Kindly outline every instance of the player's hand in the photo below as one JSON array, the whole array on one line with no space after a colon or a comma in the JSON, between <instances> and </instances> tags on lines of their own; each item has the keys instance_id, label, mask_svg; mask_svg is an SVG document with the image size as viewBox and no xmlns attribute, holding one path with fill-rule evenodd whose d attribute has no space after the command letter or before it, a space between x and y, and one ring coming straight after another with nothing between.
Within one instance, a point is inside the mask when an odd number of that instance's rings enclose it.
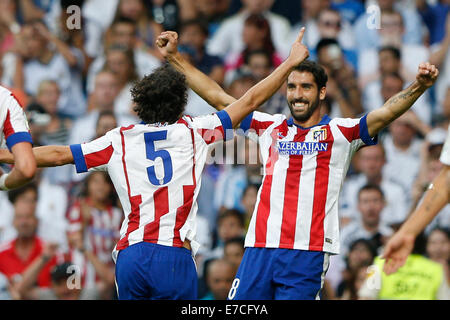
<instances>
[{"instance_id":1,"label":"player's hand","mask_svg":"<svg viewBox=\"0 0 450 320\"><path fill-rule=\"evenodd\" d=\"M439 74L439 70L433 65L428 62L424 63L421 63L418 68L418 72L416 76L416 80L422 87L427 88L431 87L435 82Z\"/></svg>"},{"instance_id":2,"label":"player's hand","mask_svg":"<svg viewBox=\"0 0 450 320\"><path fill-rule=\"evenodd\" d=\"M291 50L288 58L286 59L293 65L291 66L296 66L305 60L309 57L309 51L307 47L307 46L302 43L303 36L305 31L305 27L302 27L300 31L296 40L291 47Z\"/></svg>"},{"instance_id":3,"label":"player's hand","mask_svg":"<svg viewBox=\"0 0 450 320\"><path fill-rule=\"evenodd\" d=\"M156 40L156 45L161 54L166 58L167 57L171 55L173 55L177 53L178 38L178 34L176 32L170 31L165 31L160 34Z\"/></svg>"},{"instance_id":4,"label":"player's hand","mask_svg":"<svg viewBox=\"0 0 450 320\"><path fill-rule=\"evenodd\" d=\"M397 231L394 235L388 242L385 247L382 256L382 258L386 259L383 269L384 272L389 275L395 272L404 265L408 257L411 253L414 247L415 237L412 235L401 231Z\"/></svg>"}]
</instances>

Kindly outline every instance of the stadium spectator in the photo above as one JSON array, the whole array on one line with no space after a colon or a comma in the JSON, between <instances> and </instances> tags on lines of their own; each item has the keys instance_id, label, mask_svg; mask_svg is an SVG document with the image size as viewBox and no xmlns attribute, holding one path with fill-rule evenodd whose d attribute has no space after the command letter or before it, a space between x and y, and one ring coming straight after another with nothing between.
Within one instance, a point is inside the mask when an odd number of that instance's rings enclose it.
<instances>
[{"instance_id":1,"label":"stadium spectator","mask_svg":"<svg viewBox=\"0 0 450 320\"><path fill-rule=\"evenodd\" d=\"M245 210L244 214L245 222L245 229L248 230L248 228L251 218L251 216L254 210L256 204L257 198L257 194L260 187L260 185L259 184L255 184L249 183L245 189L244 190L241 201L242 205Z\"/></svg>"},{"instance_id":2,"label":"stadium spectator","mask_svg":"<svg viewBox=\"0 0 450 320\"><path fill-rule=\"evenodd\" d=\"M11 288L11 287L7 278L1 272L0 275L0 300L12 300L12 297L10 292Z\"/></svg>"},{"instance_id":3,"label":"stadium spectator","mask_svg":"<svg viewBox=\"0 0 450 320\"><path fill-rule=\"evenodd\" d=\"M360 299L359 295L359 291L364 283L364 282L367 277L367 275L369 268L369 267L365 265L360 267L359 267L354 271L350 274L347 284L347 286L344 290L341 297L341 300L358 300Z\"/></svg>"},{"instance_id":4,"label":"stadium spectator","mask_svg":"<svg viewBox=\"0 0 450 320\"><path fill-rule=\"evenodd\" d=\"M321 10L316 21L309 23L310 30L308 36L308 41L307 45L315 49L321 39L326 38L336 40L344 51L347 58L351 61L353 65L356 65L356 46L354 38L353 30L349 22L342 19L339 12L329 7L328 7ZM293 30L297 30L294 27Z\"/></svg>"},{"instance_id":5,"label":"stadium spectator","mask_svg":"<svg viewBox=\"0 0 450 320\"><path fill-rule=\"evenodd\" d=\"M164 30L169 30L178 31L180 25L184 22L195 18L197 13L194 4L197 1L189 0L152 0L147 2L148 3L150 12L155 22L162 25Z\"/></svg>"},{"instance_id":6,"label":"stadium spectator","mask_svg":"<svg viewBox=\"0 0 450 320\"><path fill-rule=\"evenodd\" d=\"M69 260L76 264L82 265L83 274L84 278L83 285L88 287L98 285L105 286L110 292L114 284L114 267L111 253L120 237L119 232L123 217L123 211L116 207L116 197L112 183L106 173L102 172L93 172L83 181L84 187L82 192L73 205L68 209L67 218L69 222L68 231L68 238L72 245L72 249L78 249L83 255L72 252L72 256ZM91 260L93 255L99 262Z\"/></svg>"},{"instance_id":7,"label":"stadium spectator","mask_svg":"<svg viewBox=\"0 0 450 320\"><path fill-rule=\"evenodd\" d=\"M101 260L102 255L95 251L95 248L88 248L89 244L89 240L86 240L87 236L92 236L92 234L85 234L81 231L70 231L69 228L68 237L68 241L70 245L69 250L63 254L64 261L71 263L73 267L79 269L79 284L80 288L84 288L92 290L98 294L101 299L110 300L114 297L114 280L115 282L114 267L110 256L107 262Z\"/></svg>"},{"instance_id":8,"label":"stadium spectator","mask_svg":"<svg viewBox=\"0 0 450 320\"><path fill-rule=\"evenodd\" d=\"M329 277L325 278L336 285L336 297L337 297L343 300L355 300L360 286L357 281L361 279L360 275L364 274L361 269L366 268L372 264L374 259L377 255L376 249L371 241L366 239L357 239L350 244L349 251L343 260L345 262L336 268L340 272L334 280ZM330 259L330 272L334 262L339 263L341 259ZM365 276L361 277L364 281Z\"/></svg>"},{"instance_id":9,"label":"stadium spectator","mask_svg":"<svg viewBox=\"0 0 450 320\"><path fill-rule=\"evenodd\" d=\"M421 17L428 30L428 44L431 45L438 43L445 37L445 24L447 16L450 7L447 1L443 0L439 0L433 3L425 0L417 0L416 3L417 10Z\"/></svg>"},{"instance_id":10,"label":"stadium spectator","mask_svg":"<svg viewBox=\"0 0 450 320\"><path fill-rule=\"evenodd\" d=\"M161 59L163 59L156 47L155 44L156 37L164 30L161 24L155 22L150 15L148 9L143 0L120 0L116 10L115 16L113 21L117 21L122 17L130 19L136 23L138 43L136 47L142 48L149 52L152 55Z\"/></svg>"},{"instance_id":11,"label":"stadium spectator","mask_svg":"<svg viewBox=\"0 0 450 320\"><path fill-rule=\"evenodd\" d=\"M423 42L423 35L422 28L423 24L420 16L417 12L415 6L409 8L405 1L387 0L378 0L376 4L377 10L368 11L359 17L354 24L355 35L359 50L364 50L370 48L377 48L381 45L385 45L383 38L387 33L391 33L395 28L399 28L400 26L397 21L386 21L384 25L383 22L384 16L395 14L401 14L400 18L404 21L404 25L400 27L404 29L404 35L401 36L401 40L406 44L417 45L421 45ZM381 26L375 24L381 20ZM385 33L381 33L383 28L385 29Z\"/></svg>"},{"instance_id":12,"label":"stadium spectator","mask_svg":"<svg viewBox=\"0 0 450 320\"><path fill-rule=\"evenodd\" d=\"M418 118L413 111L409 111L392 122L389 128L389 134L385 136L383 143L385 149L386 163L384 170L386 177L400 184L407 192L408 197L410 197L410 191L415 179L419 173L421 148L423 140L417 136L419 132L423 138L426 135L430 128L422 122L417 120Z\"/></svg>"},{"instance_id":13,"label":"stadium spectator","mask_svg":"<svg viewBox=\"0 0 450 320\"><path fill-rule=\"evenodd\" d=\"M413 252L408 257L404 266L400 268L397 272L388 276L383 270L385 260L376 257L373 265L369 269L368 275L358 294L361 299L373 299L382 300L386 299L413 300L448 300L450 290L442 265L431 260L425 257L425 238L422 234L416 238Z\"/></svg>"},{"instance_id":14,"label":"stadium spectator","mask_svg":"<svg viewBox=\"0 0 450 320\"><path fill-rule=\"evenodd\" d=\"M244 252L244 238L242 237L235 237L237 238L232 238L227 240L224 244L224 251L223 258L226 260L230 261L230 262L235 265L236 271L239 266L243 256Z\"/></svg>"},{"instance_id":15,"label":"stadium spectator","mask_svg":"<svg viewBox=\"0 0 450 320\"><path fill-rule=\"evenodd\" d=\"M243 50L235 53L231 53L224 58L227 72L234 70L249 62L248 61L248 56L250 52L257 50L262 50L266 52L270 58L270 64L276 68L282 61L282 57L275 47L273 35L268 19L262 14L251 14L245 19L242 31Z\"/></svg>"},{"instance_id":16,"label":"stadium spectator","mask_svg":"<svg viewBox=\"0 0 450 320\"><path fill-rule=\"evenodd\" d=\"M14 45L14 34L20 31L20 26L16 16L17 9L17 2L13 0L6 0L0 2L0 12L3 12L0 16L0 51L2 54L6 52L11 49Z\"/></svg>"},{"instance_id":17,"label":"stadium spectator","mask_svg":"<svg viewBox=\"0 0 450 320\"><path fill-rule=\"evenodd\" d=\"M364 4L360 2L362 1L350 0L333 0L330 7L338 11L342 17L344 19L353 25L357 18L365 12Z\"/></svg>"},{"instance_id":18,"label":"stadium spectator","mask_svg":"<svg viewBox=\"0 0 450 320\"><path fill-rule=\"evenodd\" d=\"M243 35L244 25L246 20L250 15L254 14L258 15L263 14L270 25L271 37L274 43L275 51L279 52L284 59L289 53L287 46L292 42L286 39L290 29L290 24L287 19L277 14L270 12L272 6L274 1L272 0L263 1L255 0L242 0L243 7L240 11L222 22L219 28L208 43L207 50L210 54L217 55L225 58L232 54L239 54L246 48L242 38L236 35Z\"/></svg>"},{"instance_id":19,"label":"stadium spectator","mask_svg":"<svg viewBox=\"0 0 450 320\"><path fill-rule=\"evenodd\" d=\"M198 0L193 2L197 13L196 17L203 20L207 22L208 26L208 33L212 36L216 32L220 25L223 20L228 16L229 8L231 0Z\"/></svg>"},{"instance_id":20,"label":"stadium spectator","mask_svg":"<svg viewBox=\"0 0 450 320\"><path fill-rule=\"evenodd\" d=\"M363 101L364 109L368 111L375 109L375 103L371 101L374 98L378 104L382 98L381 91L381 80L385 75L394 74L399 75L400 79L410 79L413 77L402 62L401 51L397 48L393 46L382 46L378 52L378 69L371 74L361 75L358 79L359 85L363 91Z\"/></svg>"},{"instance_id":21,"label":"stadium spectator","mask_svg":"<svg viewBox=\"0 0 450 320\"><path fill-rule=\"evenodd\" d=\"M237 210L233 209L227 209L220 213L217 219L217 230L216 228L217 239L215 244L213 248L209 254L209 258L219 258L223 257L224 253L224 244L229 240L238 237L244 236L245 231L244 226L244 222L242 213Z\"/></svg>"},{"instance_id":22,"label":"stadium spectator","mask_svg":"<svg viewBox=\"0 0 450 320\"><path fill-rule=\"evenodd\" d=\"M17 40L21 43L22 49L16 53L15 76L15 86L19 87L24 89L26 93L32 96L36 95L40 83L44 80L53 80L57 82L59 86L61 94L58 106L60 112L71 117L76 117L81 115L86 109L85 97L83 92L81 75L83 67L82 57L81 53L75 53L76 48L70 48L68 45L51 34L45 25L39 21L32 21L23 26Z\"/></svg>"},{"instance_id":23,"label":"stadium spectator","mask_svg":"<svg viewBox=\"0 0 450 320\"><path fill-rule=\"evenodd\" d=\"M38 188L38 196L36 210L36 216L39 221L37 232L38 237L46 242L57 243L62 251L67 248L66 233L66 221L65 216L67 208L68 198L67 190L63 186L52 183L43 173L43 169L37 167L34 183ZM5 197L0 197L0 205L2 213L0 216L0 244L3 244L16 238L17 232L13 225L14 215L14 205L6 198L7 193L2 193ZM52 229L52 233L47 231Z\"/></svg>"},{"instance_id":24,"label":"stadium spectator","mask_svg":"<svg viewBox=\"0 0 450 320\"><path fill-rule=\"evenodd\" d=\"M259 81L268 76L274 67L273 63L267 51L263 50L256 50L248 53L247 57L242 66L238 69L227 73L227 77L230 78L230 76L236 77L236 73L244 72L248 71L257 81ZM286 91L285 84L283 84L279 91L274 94L266 103L259 108L259 110L272 114L279 113L285 114L289 114L289 109L286 105L286 98L285 93Z\"/></svg>"},{"instance_id":25,"label":"stadium spectator","mask_svg":"<svg viewBox=\"0 0 450 320\"><path fill-rule=\"evenodd\" d=\"M9 191L8 196L14 207L14 216L13 223L14 227L17 232L17 237L11 241L3 244L0 253L0 272L7 276L11 283L15 283L20 280L23 272L36 259L40 256L45 246L44 242L37 236L38 220L35 213L37 202L37 185L30 183L18 189ZM47 259L43 269L37 274L37 284L41 287L48 287L50 284L50 270L56 264L56 259Z\"/></svg>"},{"instance_id":26,"label":"stadium spectator","mask_svg":"<svg viewBox=\"0 0 450 320\"><path fill-rule=\"evenodd\" d=\"M386 165L386 158L383 146L379 145L362 148L358 153L358 166L362 173L349 177L344 183L343 189L340 199L340 207L341 227L344 227L347 223L359 220L358 211L358 192L365 184L369 184L379 186L383 192L385 200L384 207L381 214L381 223L385 225L393 225L403 222L409 212L410 204L410 200L402 185L393 181L387 177L383 170Z\"/></svg>"},{"instance_id":27,"label":"stadium spectator","mask_svg":"<svg viewBox=\"0 0 450 320\"><path fill-rule=\"evenodd\" d=\"M325 38L320 40L316 48L317 58L317 62L324 67L328 75L327 92L327 96L330 100L331 106L331 117L355 117L363 113L363 108L361 98L361 93L358 86L355 70L348 61L336 40Z\"/></svg>"},{"instance_id":28,"label":"stadium spectator","mask_svg":"<svg viewBox=\"0 0 450 320\"><path fill-rule=\"evenodd\" d=\"M60 96L60 90L57 82L53 80L44 80L39 84L35 101L41 106L49 117L49 121L43 129L43 131L40 135L39 144L43 145L46 144L54 144L63 145L68 143L68 136L73 122L67 118L61 117L58 108L58 103Z\"/></svg>"},{"instance_id":29,"label":"stadium spectator","mask_svg":"<svg viewBox=\"0 0 450 320\"><path fill-rule=\"evenodd\" d=\"M44 264L50 253L45 253L38 258L24 273L24 277L18 285L18 290L22 297L22 299L31 300L97 300L101 298L96 288L84 288L79 285L81 276L79 270L70 262L63 262L54 266L51 271L51 286L47 288L32 287L36 277Z\"/></svg>"},{"instance_id":30,"label":"stadium spectator","mask_svg":"<svg viewBox=\"0 0 450 320\"><path fill-rule=\"evenodd\" d=\"M78 141L90 141L95 138L95 129L100 113L104 111L112 111L116 117L117 121L120 126L127 126L136 122L133 116L125 115L120 113L115 109L114 105L119 92L119 87L116 75L110 71L100 71L95 77L94 88L90 96L90 111L74 123L69 139L69 144L72 144Z\"/></svg>"},{"instance_id":31,"label":"stadium spectator","mask_svg":"<svg viewBox=\"0 0 450 320\"><path fill-rule=\"evenodd\" d=\"M380 24L380 28L371 30L371 32L378 32L381 39L379 44L368 47L364 47L364 43L359 38L357 42L359 51L358 56L358 72L360 77L364 77L375 72L378 68L378 61L377 57L379 48L386 46L393 46L400 50L401 54L402 63L407 71L404 76L410 75L404 81L408 83L414 80L415 70L413 66L417 65L421 61L427 61L429 58L429 50L420 42L416 43L404 42L403 37L405 31L404 24L413 22L411 20L406 22L400 13L396 11L387 11L381 13ZM366 39L371 39L367 34L362 36ZM368 30L365 24L363 30ZM420 35L420 30L414 35ZM420 26L420 22L415 27ZM363 23L366 24L366 19Z\"/></svg>"},{"instance_id":32,"label":"stadium spectator","mask_svg":"<svg viewBox=\"0 0 450 320\"><path fill-rule=\"evenodd\" d=\"M204 21L196 19L196 20L185 21L180 27L179 39L182 46L187 46L195 51L192 57L192 63L200 70L216 81L219 85L223 85L225 71L222 59L218 56L208 54L206 51L206 42L209 36L208 27Z\"/></svg>"},{"instance_id":33,"label":"stadium spectator","mask_svg":"<svg viewBox=\"0 0 450 320\"><path fill-rule=\"evenodd\" d=\"M138 27L135 21L124 17L120 17L116 20L115 20L107 31L106 44L106 48L105 52L96 58L90 67L87 77L87 88L88 92L91 92L93 88L93 83L95 76L99 71L104 70L108 63L107 55L112 51L120 51L120 48L130 56L127 60L131 60L131 55L133 58L132 65L128 65L131 73L137 73L136 76L142 77L152 72L157 67L161 65L161 63L156 56L153 55L140 45L139 47ZM134 77L130 73L129 77ZM126 51L130 49L130 53ZM122 80L128 82L124 79Z\"/></svg>"},{"instance_id":34,"label":"stadium spectator","mask_svg":"<svg viewBox=\"0 0 450 320\"><path fill-rule=\"evenodd\" d=\"M450 247L450 234L448 229L436 227L430 231L427 237L426 250L426 254L428 258L437 263L441 264L444 269L447 281L450 284Z\"/></svg>"},{"instance_id":35,"label":"stadium spectator","mask_svg":"<svg viewBox=\"0 0 450 320\"><path fill-rule=\"evenodd\" d=\"M385 205L385 197L383 192L379 186L368 184L361 187L357 195L358 203L357 209L360 215L360 219L354 221L343 228L340 236L341 242L341 252L344 257L349 251L350 246L356 239L367 239L372 242L376 250L379 250L393 231L382 222L381 217L381 213Z\"/></svg>"},{"instance_id":36,"label":"stadium spectator","mask_svg":"<svg viewBox=\"0 0 450 320\"><path fill-rule=\"evenodd\" d=\"M223 259L216 259L207 264L206 280L209 291L201 300L227 300L228 292L230 291L233 280L236 272L236 268L233 263L227 260Z\"/></svg>"},{"instance_id":37,"label":"stadium spectator","mask_svg":"<svg viewBox=\"0 0 450 320\"><path fill-rule=\"evenodd\" d=\"M435 86L436 100L435 108L433 109L434 113L438 115L442 113L450 120L449 112L450 108L450 79L450 31L450 14L448 12L445 27L445 35L441 41L435 44L430 47L430 62L436 64L442 71L442 78L437 81ZM447 107L444 107L446 103Z\"/></svg>"}]
</instances>

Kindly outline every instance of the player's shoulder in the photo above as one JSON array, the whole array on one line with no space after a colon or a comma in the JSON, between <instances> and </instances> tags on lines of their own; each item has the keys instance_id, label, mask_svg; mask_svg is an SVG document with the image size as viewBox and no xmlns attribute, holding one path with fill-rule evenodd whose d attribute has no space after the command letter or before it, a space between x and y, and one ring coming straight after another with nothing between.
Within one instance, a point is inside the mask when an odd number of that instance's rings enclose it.
<instances>
[{"instance_id":1,"label":"player's shoulder","mask_svg":"<svg viewBox=\"0 0 450 320\"><path fill-rule=\"evenodd\" d=\"M336 125L348 127L349 126L354 126L359 124L361 120L361 118L351 118L337 117L335 118L331 118L329 122L331 126L332 125Z\"/></svg>"}]
</instances>

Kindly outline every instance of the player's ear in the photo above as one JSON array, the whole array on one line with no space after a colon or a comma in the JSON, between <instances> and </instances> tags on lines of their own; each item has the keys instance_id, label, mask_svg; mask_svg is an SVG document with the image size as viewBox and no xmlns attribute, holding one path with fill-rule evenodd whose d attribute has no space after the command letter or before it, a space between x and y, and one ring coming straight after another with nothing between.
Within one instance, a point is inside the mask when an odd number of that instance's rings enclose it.
<instances>
[{"instance_id":1,"label":"player's ear","mask_svg":"<svg viewBox=\"0 0 450 320\"><path fill-rule=\"evenodd\" d=\"M319 90L319 98L320 100L324 100L326 96L326 88L325 86L323 87Z\"/></svg>"}]
</instances>

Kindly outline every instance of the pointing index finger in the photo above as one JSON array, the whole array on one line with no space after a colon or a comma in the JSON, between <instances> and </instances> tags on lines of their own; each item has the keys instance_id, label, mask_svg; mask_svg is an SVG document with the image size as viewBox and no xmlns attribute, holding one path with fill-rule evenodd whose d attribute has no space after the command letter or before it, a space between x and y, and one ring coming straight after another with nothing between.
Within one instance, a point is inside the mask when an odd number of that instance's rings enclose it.
<instances>
[{"instance_id":1,"label":"pointing index finger","mask_svg":"<svg viewBox=\"0 0 450 320\"><path fill-rule=\"evenodd\" d=\"M300 31L297 37L296 41L301 43L302 41L305 30L305 27L302 27L300 30Z\"/></svg>"}]
</instances>

